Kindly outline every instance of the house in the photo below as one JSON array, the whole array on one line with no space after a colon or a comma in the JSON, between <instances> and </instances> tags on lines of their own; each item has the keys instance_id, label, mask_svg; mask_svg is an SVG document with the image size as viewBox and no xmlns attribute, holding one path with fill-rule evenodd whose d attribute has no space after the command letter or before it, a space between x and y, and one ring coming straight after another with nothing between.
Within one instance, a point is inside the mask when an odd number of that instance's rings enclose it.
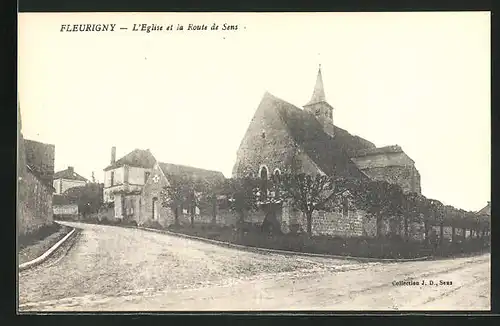
<instances>
[{"instance_id":1,"label":"house","mask_svg":"<svg viewBox=\"0 0 500 326\"><path fill-rule=\"evenodd\" d=\"M492 202L488 201L486 206L477 212L476 214L480 216L483 216L491 218L491 203Z\"/></svg>"},{"instance_id":2,"label":"house","mask_svg":"<svg viewBox=\"0 0 500 326\"><path fill-rule=\"evenodd\" d=\"M478 217L478 219L482 225L481 230L482 228L483 235L491 235L491 203L492 202L488 201L486 206L477 212L475 213Z\"/></svg>"},{"instance_id":3,"label":"house","mask_svg":"<svg viewBox=\"0 0 500 326\"><path fill-rule=\"evenodd\" d=\"M53 186L56 190L55 194L60 194L64 193L68 189L74 187L85 186L88 180L75 172L73 166L68 166L68 168L62 171L56 172L54 175Z\"/></svg>"},{"instance_id":4,"label":"house","mask_svg":"<svg viewBox=\"0 0 500 326\"><path fill-rule=\"evenodd\" d=\"M404 192L421 192L420 175L412 159L397 145L378 148L370 141L354 135L334 124L333 106L328 103L326 99L320 66L311 100L301 109L267 92L264 95L238 148L236 161L233 170L233 177L255 176L265 181L273 175L292 171L313 174L352 177L367 180L383 180L400 186ZM286 213L282 217L283 228L288 229L289 224L299 223L300 217L285 209ZM350 216L334 216L317 218L316 221L324 220L343 219L345 224L353 223ZM358 212L355 217L359 220L355 225L356 231L350 233L360 235L364 232L360 226L362 217ZM332 232L341 227L332 225L331 227L316 226L317 230L321 229L325 232Z\"/></svg>"},{"instance_id":5,"label":"house","mask_svg":"<svg viewBox=\"0 0 500 326\"><path fill-rule=\"evenodd\" d=\"M123 219L128 216L134 216L134 220L139 218L139 201L142 190L156 161L149 150L136 149L116 161L116 147L112 147L110 164L104 170L104 179L103 199L104 203L112 204L114 208L114 217L118 219Z\"/></svg>"},{"instance_id":6,"label":"house","mask_svg":"<svg viewBox=\"0 0 500 326\"><path fill-rule=\"evenodd\" d=\"M163 191L165 186L169 185L173 182L178 182L181 180L196 180L204 182L207 186L212 187L218 183L224 182L225 178L221 172L202 169L188 166L158 162L154 164L151 174L142 191L140 201L141 211L140 218L136 220L139 225L157 222L164 227L171 225L175 223L175 219L176 209L180 224L190 224L189 212L186 204L180 204L177 208L165 207L162 204ZM196 217L196 223L209 223L214 222L214 207L210 206L208 207L196 207L195 211ZM224 220L224 224L230 224L230 223Z\"/></svg>"},{"instance_id":7,"label":"house","mask_svg":"<svg viewBox=\"0 0 500 326\"><path fill-rule=\"evenodd\" d=\"M17 172L18 182L17 187L17 222L19 235L23 235L32 234L42 227L53 223L52 198L54 190L53 183L54 168L55 146L51 144L47 144L35 141L24 139L21 129L21 119L20 110L18 106L18 157Z\"/></svg>"}]
</instances>

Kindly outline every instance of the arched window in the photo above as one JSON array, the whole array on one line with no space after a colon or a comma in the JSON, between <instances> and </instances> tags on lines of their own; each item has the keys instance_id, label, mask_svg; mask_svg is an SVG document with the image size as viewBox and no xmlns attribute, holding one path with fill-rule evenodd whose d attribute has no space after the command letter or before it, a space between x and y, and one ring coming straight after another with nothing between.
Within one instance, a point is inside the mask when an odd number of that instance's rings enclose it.
<instances>
[{"instance_id":1,"label":"arched window","mask_svg":"<svg viewBox=\"0 0 500 326\"><path fill-rule=\"evenodd\" d=\"M276 169L275 169L273 174L274 178L275 181L279 181L280 180L281 172L277 167Z\"/></svg>"}]
</instances>

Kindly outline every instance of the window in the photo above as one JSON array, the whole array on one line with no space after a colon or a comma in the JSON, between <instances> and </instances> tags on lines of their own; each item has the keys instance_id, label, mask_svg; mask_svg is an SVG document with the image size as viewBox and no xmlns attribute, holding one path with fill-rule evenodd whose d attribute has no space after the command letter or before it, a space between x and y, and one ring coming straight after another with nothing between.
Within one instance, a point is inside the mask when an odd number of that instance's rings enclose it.
<instances>
[{"instance_id":1,"label":"window","mask_svg":"<svg viewBox=\"0 0 500 326\"><path fill-rule=\"evenodd\" d=\"M343 204L342 211L343 217L348 217L349 204L349 200L346 196L343 200Z\"/></svg>"},{"instance_id":2,"label":"window","mask_svg":"<svg viewBox=\"0 0 500 326\"><path fill-rule=\"evenodd\" d=\"M318 108L317 107L315 111L316 115L319 115L320 113L320 109Z\"/></svg>"},{"instance_id":3,"label":"window","mask_svg":"<svg viewBox=\"0 0 500 326\"><path fill-rule=\"evenodd\" d=\"M264 130L262 130L261 135L262 138L265 139L266 135Z\"/></svg>"},{"instance_id":4,"label":"window","mask_svg":"<svg viewBox=\"0 0 500 326\"><path fill-rule=\"evenodd\" d=\"M150 175L150 172L146 171L145 174L144 179L144 183L146 183L147 182Z\"/></svg>"},{"instance_id":5,"label":"window","mask_svg":"<svg viewBox=\"0 0 500 326\"><path fill-rule=\"evenodd\" d=\"M275 169L273 174L274 176L274 180L277 182L279 182L281 173L279 169Z\"/></svg>"},{"instance_id":6,"label":"window","mask_svg":"<svg viewBox=\"0 0 500 326\"><path fill-rule=\"evenodd\" d=\"M111 171L110 178L111 182L110 180L110 185L113 186L114 184L114 171Z\"/></svg>"},{"instance_id":7,"label":"window","mask_svg":"<svg viewBox=\"0 0 500 326\"><path fill-rule=\"evenodd\" d=\"M267 186L268 172L267 167L263 166L261 169L260 173L261 185L261 198L265 199L267 196Z\"/></svg>"}]
</instances>

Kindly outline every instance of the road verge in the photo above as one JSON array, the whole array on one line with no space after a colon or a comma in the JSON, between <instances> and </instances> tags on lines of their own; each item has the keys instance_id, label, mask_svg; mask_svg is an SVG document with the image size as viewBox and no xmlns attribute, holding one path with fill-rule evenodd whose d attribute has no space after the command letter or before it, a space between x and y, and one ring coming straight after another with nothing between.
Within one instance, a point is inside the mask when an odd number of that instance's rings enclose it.
<instances>
[{"instance_id":1,"label":"road verge","mask_svg":"<svg viewBox=\"0 0 500 326\"><path fill-rule=\"evenodd\" d=\"M200 241L217 245L242 250L261 253L271 253L284 255L314 257L349 260L353 260L363 262L384 262L388 263L395 262L408 262L429 260L431 257L422 257L410 259L383 259L375 258L359 257L336 255L318 254L302 252L288 251L287 250L271 249L257 247L245 246L217 240L210 239L188 235L171 231L142 227L137 227L137 229L153 232L160 233L193 240Z\"/></svg>"},{"instance_id":2,"label":"road verge","mask_svg":"<svg viewBox=\"0 0 500 326\"><path fill-rule=\"evenodd\" d=\"M71 228L73 229L64 236L64 237L51 247L44 253L40 256L30 261L23 263L19 265L19 271L22 271L30 268L40 264L47 260L57 249L75 234L76 228Z\"/></svg>"}]
</instances>

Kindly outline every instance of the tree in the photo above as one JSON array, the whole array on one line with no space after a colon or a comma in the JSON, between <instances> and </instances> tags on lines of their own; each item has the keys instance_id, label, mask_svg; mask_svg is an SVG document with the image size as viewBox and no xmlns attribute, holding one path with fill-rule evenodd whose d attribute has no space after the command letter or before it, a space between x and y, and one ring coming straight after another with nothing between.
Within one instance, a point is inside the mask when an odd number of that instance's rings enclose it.
<instances>
[{"instance_id":1,"label":"tree","mask_svg":"<svg viewBox=\"0 0 500 326\"><path fill-rule=\"evenodd\" d=\"M439 243L442 244L443 240L444 232L445 214L444 210L444 206L440 201L432 199L430 199L430 203L432 220L436 222L435 223L439 224L440 229L439 238Z\"/></svg>"},{"instance_id":2,"label":"tree","mask_svg":"<svg viewBox=\"0 0 500 326\"><path fill-rule=\"evenodd\" d=\"M274 198L274 202L281 202L287 199L291 199L293 206L301 211L305 215L307 223L307 232L310 237L312 234L312 216L314 211L326 209L328 205L338 193L336 191L335 180L329 176L323 175L308 175L303 173L297 174L289 173L281 175L278 184L279 193Z\"/></svg>"},{"instance_id":3,"label":"tree","mask_svg":"<svg viewBox=\"0 0 500 326\"><path fill-rule=\"evenodd\" d=\"M63 194L65 197L76 202L77 203L79 212L84 216L89 215L87 214L97 213L102 204L103 199L102 196L102 184L94 183L87 183L85 186L73 187L66 190Z\"/></svg>"},{"instance_id":4,"label":"tree","mask_svg":"<svg viewBox=\"0 0 500 326\"><path fill-rule=\"evenodd\" d=\"M376 218L376 232L379 238L382 234L381 230L384 219L390 222L399 222L401 217L404 213L404 200L405 198L401 189L399 186L383 181L369 181L360 183L360 189L355 197L357 198L357 205L366 211L368 217Z\"/></svg>"},{"instance_id":5,"label":"tree","mask_svg":"<svg viewBox=\"0 0 500 326\"><path fill-rule=\"evenodd\" d=\"M224 183L219 188L218 194L226 198L228 201L230 209L238 214L238 225L242 225L244 221L245 212L257 209L258 207L258 181L249 177L239 178L226 179Z\"/></svg>"},{"instance_id":6,"label":"tree","mask_svg":"<svg viewBox=\"0 0 500 326\"><path fill-rule=\"evenodd\" d=\"M174 220L175 225L179 225L179 208L186 200L189 188L187 186L189 182L186 177L180 176L169 178L168 183L161 191L161 198L162 206L171 208L174 212Z\"/></svg>"}]
</instances>

